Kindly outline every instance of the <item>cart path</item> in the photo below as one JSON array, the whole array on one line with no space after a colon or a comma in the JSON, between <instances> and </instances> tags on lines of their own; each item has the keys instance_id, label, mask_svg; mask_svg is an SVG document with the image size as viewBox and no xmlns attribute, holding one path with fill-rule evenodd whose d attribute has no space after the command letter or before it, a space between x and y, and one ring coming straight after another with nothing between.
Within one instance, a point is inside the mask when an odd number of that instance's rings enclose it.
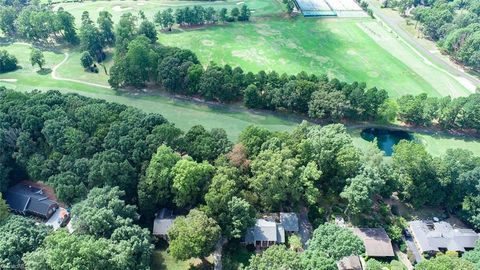
<instances>
[{"instance_id":1,"label":"cart path","mask_svg":"<svg viewBox=\"0 0 480 270\"><path fill-rule=\"evenodd\" d=\"M65 58L59 63L53 67L51 74L52 79L57 80L64 81L68 81L96 87L98 87L106 89L111 89L111 87L107 85L94 83L78 80L67 78L63 78L57 75L57 69L66 62L69 58L69 54L66 52L64 52Z\"/></svg>"},{"instance_id":2,"label":"cart path","mask_svg":"<svg viewBox=\"0 0 480 270\"><path fill-rule=\"evenodd\" d=\"M392 17L385 13L375 0L368 0L369 6L374 12L377 18L387 27L393 30L399 37L402 40L415 51L422 58L428 55L428 59L441 70L454 78L461 84L471 92L475 94L475 88L480 85L480 79L469 74L453 63L448 63L448 62L426 48L421 44L409 33L399 26L399 24L403 19L398 15L399 18Z\"/></svg>"}]
</instances>

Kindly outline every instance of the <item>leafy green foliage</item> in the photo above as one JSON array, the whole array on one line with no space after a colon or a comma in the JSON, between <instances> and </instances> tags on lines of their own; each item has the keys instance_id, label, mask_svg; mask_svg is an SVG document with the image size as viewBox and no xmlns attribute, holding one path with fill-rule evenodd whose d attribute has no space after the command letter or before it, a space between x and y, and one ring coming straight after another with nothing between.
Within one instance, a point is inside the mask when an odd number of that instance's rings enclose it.
<instances>
[{"instance_id":1,"label":"leafy green foliage","mask_svg":"<svg viewBox=\"0 0 480 270\"><path fill-rule=\"evenodd\" d=\"M17 66L17 62L18 62L16 57L10 54L5 50L0 50L0 73L4 73L16 70L18 68Z\"/></svg>"},{"instance_id":2,"label":"leafy green foliage","mask_svg":"<svg viewBox=\"0 0 480 270\"><path fill-rule=\"evenodd\" d=\"M46 62L44 57L43 52L38 49L32 48L30 56L31 65L33 66L38 65L40 69L42 69Z\"/></svg>"},{"instance_id":3,"label":"leafy green foliage","mask_svg":"<svg viewBox=\"0 0 480 270\"><path fill-rule=\"evenodd\" d=\"M173 202L179 207L193 206L200 202L207 190L214 172L214 167L207 162L198 163L189 159L183 159L178 161L172 169L173 176L172 189L174 195Z\"/></svg>"},{"instance_id":4,"label":"leafy green foliage","mask_svg":"<svg viewBox=\"0 0 480 270\"><path fill-rule=\"evenodd\" d=\"M266 250L262 253L256 255L250 259L250 264L244 269L249 270L260 270L281 269L290 270L299 269L303 269L302 266L299 254L294 251L288 249L282 245L274 245Z\"/></svg>"},{"instance_id":5,"label":"leafy green foliage","mask_svg":"<svg viewBox=\"0 0 480 270\"><path fill-rule=\"evenodd\" d=\"M22 257L25 253L33 251L39 246L47 235L48 231L47 227L41 224L34 224L36 223L33 219L29 219L22 216L11 215L8 219L0 223L0 263L4 268L15 267L22 264Z\"/></svg>"},{"instance_id":6,"label":"leafy green foliage","mask_svg":"<svg viewBox=\"0 0 480 270\"><path fill-rule=\"evenodd\" d=\"M168 236L170 240L169 250L173 257L180 260L185 260L194 257L198 257L202 258L208 256L214 249L215 245L220 238L221 229L213 219L208 217L205 213L199 210L192 209L186 217L179 217L175 219L172 226L168 232Z\"/></svg>"},{"instance_id":7,"label":"leafy green foliage","mask_svg":"<svg viewBox=\"0 0 480 270\"><path fill-rule=\"evenodd\" d=\"M459 258L457 252L452 252L454 253L440 254L433 258L428 260L423 260L415 266L415 269L422 270L457 270L470 269L474 269L474 265L469 261L462 258Z\"/></svg>"}]
</instances>

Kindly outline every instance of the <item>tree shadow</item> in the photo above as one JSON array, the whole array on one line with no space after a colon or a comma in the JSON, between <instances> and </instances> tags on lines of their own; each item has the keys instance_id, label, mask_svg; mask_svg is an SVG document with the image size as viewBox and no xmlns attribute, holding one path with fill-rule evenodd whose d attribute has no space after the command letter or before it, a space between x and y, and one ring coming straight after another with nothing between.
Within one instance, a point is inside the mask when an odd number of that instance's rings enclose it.
<instances>
[{"instance_id":1,"label":"tree shadow","mask_svg":"<svg viewBox=\"0 0 480 270\"><path fill-rule=\"evenodd\" d=\"M42 75L47 75L51 73L52 71L52 69L50 68L43 68L41 69L36 71L37 74Z\"/></svg>"}]
</instances>

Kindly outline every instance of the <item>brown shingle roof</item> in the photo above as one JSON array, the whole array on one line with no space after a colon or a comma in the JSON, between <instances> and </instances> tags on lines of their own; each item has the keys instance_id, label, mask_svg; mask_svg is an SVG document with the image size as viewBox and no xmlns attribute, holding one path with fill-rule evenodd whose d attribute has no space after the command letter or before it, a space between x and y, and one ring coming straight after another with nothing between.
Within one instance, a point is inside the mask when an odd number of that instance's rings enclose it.
<instances>
[{"instance_id":1,"label":"brown shingle roof","mask_svg":"<svg viewBox=\"0 0 480 270\"><path fill-rule=\"evenodd\" d=\"M392 246L391 241L386 232L383 228L353 228L353 231L364 243L366 251L366 255L370 257L394 257L394 252Z\"/></svg>"}]
</instances>

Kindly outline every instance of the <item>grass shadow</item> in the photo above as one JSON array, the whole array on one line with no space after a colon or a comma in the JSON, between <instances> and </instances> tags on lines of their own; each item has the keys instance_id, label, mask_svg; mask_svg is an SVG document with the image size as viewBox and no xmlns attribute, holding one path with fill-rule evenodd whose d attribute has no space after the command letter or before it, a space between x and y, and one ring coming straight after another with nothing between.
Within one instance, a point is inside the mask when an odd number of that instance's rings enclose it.
<instances>
[{"instance_id":1,"label":"grass shadow","mask_svg":"<svg viewBox=\"0 0 480 270\"><path fill-rule=\"evenodd\" d=\"M52 71L52 69L50 68L43 68L41 69L36 71L37 74L42 75L47 75L51 73Z\"/></svg>"}]
</instances>

